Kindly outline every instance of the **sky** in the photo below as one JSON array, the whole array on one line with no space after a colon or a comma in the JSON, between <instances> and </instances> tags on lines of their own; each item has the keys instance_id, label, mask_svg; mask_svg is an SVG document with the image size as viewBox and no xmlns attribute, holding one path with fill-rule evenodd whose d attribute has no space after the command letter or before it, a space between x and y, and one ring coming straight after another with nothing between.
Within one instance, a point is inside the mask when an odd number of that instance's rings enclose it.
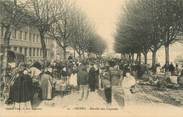
<instances>
[{"instance_id":1,"label":"sky","mask_svg":"<svg viewBox=\"0 0 183 117\"><path fill-rule=\"evenodd\" d=\"M113 50L114 36L116 29L117 23L121 13L123 12L122 9L122 8L127 0L76 0L76 4L86 13L91 22L92 23L94 24L97 32L107 43L108 49L105 51L110 55L112 54L113 56ZM174 44L170 46L170 61L174 62L175 60L178 56L182 56L183 52L182 53L183 46L180 44ZM158 62L162 63L163 65L165 56L164 48L163 48L159 50L157 54ZM151 55L150 54L148 58L151 59Z\"/></svg>"},{"instance_id":2,"label":"sky","mask_svg":"<svg viewBox=\"0 0 183 117\"><path fill-rule=\"evenodd\" d=\"M108 49L107 48L107 52L111 52L112 54L113 50L114 35L116 28L116 24L117 24L120 12L122 12L121 9L122 5L124 4L124 0L76 0L77 5L85 12L90 20L95 26L97 33L106 41Z\"/></svg>"}]
</instances>

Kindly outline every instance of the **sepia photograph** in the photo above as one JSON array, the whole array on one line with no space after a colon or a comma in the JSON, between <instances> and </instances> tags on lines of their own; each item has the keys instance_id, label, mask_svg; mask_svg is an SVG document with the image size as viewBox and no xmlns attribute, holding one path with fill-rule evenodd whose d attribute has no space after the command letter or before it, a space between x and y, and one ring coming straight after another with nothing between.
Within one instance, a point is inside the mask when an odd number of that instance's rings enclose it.
<instances>
[{"instance_id":1,"label":"sepia photograph","mask_svg":"<svg viewBox=\"0 0 183 117\"><path fill-rule=\"evenodd\" d=\"M183 117L183 0L0 0L0 117L61 117L83 117L92 116L109 117L115 116L124 117Z\"/></svg>"}]
</instances>

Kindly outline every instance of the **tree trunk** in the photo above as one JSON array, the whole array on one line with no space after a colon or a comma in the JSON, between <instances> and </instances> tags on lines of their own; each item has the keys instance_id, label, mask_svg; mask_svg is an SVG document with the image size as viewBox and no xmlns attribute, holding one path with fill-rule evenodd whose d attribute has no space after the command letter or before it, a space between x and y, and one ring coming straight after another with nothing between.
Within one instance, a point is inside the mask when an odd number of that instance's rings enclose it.
<instances>
[{"instance_id":1,"label":"tree trunk","mask_svg":"<svg viewBox=\"0 0 183 117\"><path fill-rule=\"evenodd\" d=\"M129 52L128 56L130 56L128 58L131 65L131 54Z\"/></svg>"},{"instance_id":2,"label":"tree trunk","mask_svg":"<svg viewBox=\"0 0 183 117\"><path fill-rule=\"evenodd\" d=\"M144 57L144 63L147 64L147 53L145 53L147 52L143 53Z\"/></svg>"},{"instance_id":3,"label":"tree trunk","mask_svg":"<svg viewBox=\"0 0 183 117\"><path fill-rule=\"evenodd\" d=\"M139 52L137 56L137 60L140 65L141 63L141 53Z\"/></svg>"},{"instance_id":4,"label":"tree trunk","mask_svg":"<svg viewBox=\"0 0 183 117\"><path fill-rule=\"evenodd\" d=\"M156 56L157 50L153 50L155 51L152 51L152 67L154 68L156 65Z\"/></svg>"},{"instance_id":5,"label":"tree trunk","mask_svg":"<svg viewBox=\"0 0 183 117\"><path fill-rule=\"evenodd\" d=\"M47 60L47 52L46 48L45 37L43 32L40 32L41 44L43 52L43 59L46 60Z\"/></svg>"},{"instance_id":6,"label":"tree trunk","mask_svg":"<svg viewBox=\"0 0 183 117\"><path fill-rule=\"evenodd\" d=\"M64 46L63 51L64 60L66 60L66 48Z\"/></svg>"},{"instance_id":7,"label":"tree trunk","mask_svg":"<svg viewBox=\"0 0 183 117\"><path fill-rule=\"evenodd\" d=\"M76 50L74 48L74 58L76 58Z\"/></svg>"},{"instance_id":8,"label":"tree trunk","mask_svg":"<svg viewBox=\"0 0 183 117\"><path fill-rule=\"evenodd\" d=\"M74 48L74 58L76 58L76 50Z\"/></svg>"},{"instance_id":9,"label":"tree trunk","mask_svg":"<svg viewBox=\"0 0 183 117\"><path fill-rule=\"evenodd\" d=\"M168 64L169 64L170 60L169 51L169 44L165 45L165 63Z\"/></svg>"},{"instance_id":10,"label":"tree trunk","mask_svg":"<svg viewBox=\"0 0 183 117\"><path fill-rule=\"evenodd\" d=\"M134 52L132 55L132 63L134 63Z\"/></svg>"},{"instance_id":11,"label":"tree trunk","mask_svg":"<svg viewBox=\"0 0 183 117\"><path fill-rule=\"evenodd\" d=\"M139 53L139 64L141 64L141 53Z\"/></svg>"},{"instance_id":12,"label":"tree trunk","mask_svg":"<svg viewBox=\"0 0 183 117\"><path fill-rule=\"evenodd\" d=\"M8 55L9 45L11 34L11 27L10 26L6 27L6 29L4 39L4 50L3 54L4 52L3 57L3 76L6 76L8 63ZM6 82L6 79L2 79L5 80L2 82Z\"/></svg>"}]
</instances>

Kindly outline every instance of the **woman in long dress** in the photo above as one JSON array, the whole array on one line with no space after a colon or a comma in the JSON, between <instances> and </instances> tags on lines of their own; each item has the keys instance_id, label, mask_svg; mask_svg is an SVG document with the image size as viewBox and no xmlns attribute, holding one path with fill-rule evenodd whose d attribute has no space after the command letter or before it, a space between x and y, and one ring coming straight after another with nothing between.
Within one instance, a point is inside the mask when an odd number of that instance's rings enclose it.
<instances>
[{"instance_id":1,"label":"woman in long dress","mask_svg":"<svg viewBox=\"0 0 183 117\"><path fill-rule=\"evenodd\" d=\"M15 104L14 107L14 109L20 109L20 110L24 109L28 110L26 109L31 109L31 100L33 95L32 92L32 78L31 78L29 74L28 76L28 71L26 70L22 71L20 71L18 76L15 81L12 87L11 94L10 92L10 97Z\"/></svg>"},{"instance_id":2,"label":"woman in long dress","mask_svg":"<svg viewBox=\"0 0 183 117\"><path fill-rule=\"evenodd\" d=\"M129 73L126 73L126 75L123 80L122 85L125 97L125 103L128 104L130 103L128 102L131 102L134 103L132 102L134 97L133 96L130 90L132 86L135 86L136 82L135 78Z\"/></svg>"},{"instance_id":3,"label":"woman in long dress","mask_svg":"<svg viewBox=\"0 0 183 117\"><path fill-rule=\"evenodd\" d=\"M96 76L96 72L94 66L92 66L89 71L89 77L88 81L89 83L89 87L91 92L95 92L96 86L97 83L95 82L97 81Z\"/></svg>"},{"instance_id":4,"label":"woman in long dress","mask_svg":"<svg viewBox=\"0 0 183 117\"><path fill-rule=\"evenodd\" d=\"M75 72L74 71L71 75L69 80L69 84L71 87L72 88L71 91L74 92L74 91L77 87L77 73Z\"/></svg>"},{"instance_id":5,"label":"woman in long dress","mask_svg":"<svg viewBox=\"0 0 183 117\"><path fill-rule=\"evenodd\" d=\"M52 77L48 71L46 69L45 71L41 76L41 81L40 85L41 83L42 95L42 99L45 100L51 100L52 98L52 81L53 81Z\"/></svg>"}]
</instances>

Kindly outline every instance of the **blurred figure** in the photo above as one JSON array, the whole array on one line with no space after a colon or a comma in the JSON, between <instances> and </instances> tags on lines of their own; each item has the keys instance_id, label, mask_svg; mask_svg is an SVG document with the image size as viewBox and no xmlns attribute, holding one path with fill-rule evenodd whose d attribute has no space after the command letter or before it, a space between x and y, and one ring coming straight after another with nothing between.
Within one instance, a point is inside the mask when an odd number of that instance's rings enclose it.
<instances>
[{"instance_id":1,"label":"blurred figure","mask_svg":"<svg viewBox=\"0 0 183 117\"><path fill-rule=\"evenodd\" d=\"M66 82L67 82L68 70L66 63L65 63L62 69L62 80Z\"/></svg>"},{"instance_id":2,"label":"blurred figure","mask_svg":"<svg viewBox=\"0 0 183 117\"><path fill-rule=\"evenodd\" d=\"M175 75L175 68L172 62L171 63L169 66L169 70L171 73L171 75Z\"/></svg>"},{"instance_id":3,"label":"blurred figure","mask_svg":"<svg viewBox=\"0 0 183 117\"><path fill-rule=\"evenodd\" d=\"M135 87L136 81L134 77L128 72L126 75L126 77L124 77L122 85L125 97L125 101L127 104L133 101L133 96L131 90L132 87Z\"/></svg>"},{"instance_id":4,"label":"blurred figure","mask_svg":"<svg viewBox=\"0 0 183 117\"><path fill-rule=\"evenodd\" d=\"M32 78L31 78L29 74L28 76L28 71L26 70L22 71L19 71L18 77L16 78L14 83L12 87L11 93L10 94L10 98L11 98L13 102L15 102L14 108L17 109L29 109L33 108L31 106L31 100L33 96L32 91Z\"/></svg>"},{"instance_id":5,"label":"blurred figure","mask_svg":"<svg viewBox=\"0 0 183 117\"><path fill-rule=\"evenodd\" d=\"M181 75L181 69L180 65L176 64L175 71L175 75L178 75L176 76Z\"/></svg>"},{"instance_id":6,"label":"blurred figure","mask_svg":"<svg viewBox=\"0 0 183 117\"><path fill-rule=\"evenodd\" d=\"M79 101L83 100L83 98L87 99L88 97L89 92L88 87L88 77L89 77L85 67L83 65L81 69L80 68L77 76L78 80L78 82L80 86L80 92L81 96L79 100L81 100Z\"/></svg>"},{"instance_id":7,"label":"blurred figure","mask_svg":"<svg viewBox=\"0 0 183 117\"><path fill-rule=\"evenodd\" d=\"M183 88L183 71L182 69L180 76L179 75L177 81L180 87Z\"/></svg>"},{"instance_id":8,"label":"blurred figure","mask_svg":"<svg viewBox=\"0 0 183 117\"><path fill-rule=\"evenodd\" d=\"M75 71L74 70L69 79L69 86L70 84L72 89L71 90L73 93L74 91L77 87L77 72Z\"/></svg>"},{"instance_id":9,"label":"blurred figure","mask_svg":"<svg viewBox=\"0 0 183 117\"><path fill-rule=\"evenodd\" d=\"M49 71L47 70L49 69L45 69L44 73L41 75L41 79L40 84L41 84L42 96L41 96L43 100L51 100L52 98L52 89L53 81L52 76L51 76Z\"/></svg>"},{"instance_id":10,"label":"blurred figure","mask_svg":"<svg viewBox=\"0 0 183 117\"><path fill-rule=\"evenodd\" d=\"M91 67L89 71L89 79L88 79L90 91L93 92L95 92L96 86L96 72L94 66L94 64L91 64Z\"/></svg>"},{"instance_id":11,"label":"blurred figure","mask_svg":"<svg viewBox=\"0 0 183 117\"><path fill-rule=\"evenodd\" d=\"M109 67L107 64L106 69L103 76L102 83L104 87L104 92L106 100L107 103L110 104L112 103L112 90L111 77Z\"/></svg>"}]
</instances>

